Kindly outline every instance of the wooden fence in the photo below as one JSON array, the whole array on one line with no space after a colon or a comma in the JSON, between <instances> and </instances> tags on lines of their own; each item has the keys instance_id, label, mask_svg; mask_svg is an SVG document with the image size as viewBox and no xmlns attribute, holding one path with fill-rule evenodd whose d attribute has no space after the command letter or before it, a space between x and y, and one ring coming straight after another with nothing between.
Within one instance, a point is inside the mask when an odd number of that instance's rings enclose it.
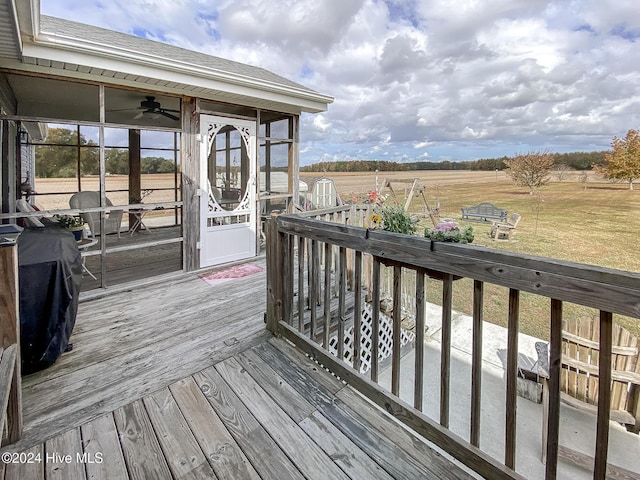
<instances>
[{"instance_id":1,"label":"wooden fence","mask_svg":"<svg viewBox=\"0 0 640 480\"><path fill-rule=\"evenodd\" d=\"M560 377L563 304L569 302L600 310L600 346L599 377L605 385L611 377L611 333L614 313L640 318L640 277L630 273L525 255L491 251L480 247L434 242L422 238L353 226L355 208L348 211L339 208L308 214L307 218L297 215L284 215L271 219L268 225L267 252L267 328L291 341L326 367L411 428L486 478L523 478L515 471L518 337L520 312L520 292L528 292L549 298L550 344L549 401L546 479L556 479L560 409ZM504 461L500 462L479 448L480 434L483 302L485 283L508 287L508 323L506 364L505 433ZM409 271L416 277L413 298L416 327L415 375L412 406L399 399L401 319L401 309L394 308L392 316L391 389L387 391L378 384L381 269L385 265L392 269L392 299L394 304L400 304L404 272ZM454 280L463 277L473 279L473 332L470 428L468 441L449 431L452 301ZM442 282L442 315L439 417L438 423L422 413L424 368L425 281L429 276ZM373 327L371 331L371 367L367 375L360 374L360 350L355 348L349 361L344 361L343 348L346 328L353 327L355 345L361 344L361 307L367 294L371 301ZM594 478L605 478L607 467L610 391L602 389L598 408ZM372 257L371 285L364 289L363 256ZM337 356L329 352L331 335L337 336Z\"/></svg>"}]
</instances>

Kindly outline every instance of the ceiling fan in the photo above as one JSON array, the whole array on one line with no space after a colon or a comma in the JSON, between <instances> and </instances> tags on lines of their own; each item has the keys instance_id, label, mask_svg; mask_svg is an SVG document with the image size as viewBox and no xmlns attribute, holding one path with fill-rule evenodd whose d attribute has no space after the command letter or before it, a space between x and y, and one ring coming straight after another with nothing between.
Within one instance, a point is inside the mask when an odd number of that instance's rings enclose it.
<instances>
[{"instance_id":1,"label":"ceiling fan","mask_svg":"<svg viewBox=\"0 0 640 480\"><path fill-rule=\"evenodd\" d=\"M159 115L162 115L166 117L175 121L179 120L179 117L169 112L178 112L178 110L168 109L162 108L160 102L156 101L154 96L146 96L144 101L142 100L139 107L142 111L137 114L133 119L139 119L143 117L155 118Z\"/></svg>"},{"instance_id":2,"label":"ceiling fan","mask_svg":"<svg viewBox=\"0 0 640 480\"><path fill-rule=\"evenodd\" d=\"M133 118L137 120L141 118L156 119L163 116L175 121L179 121L179 117L170 112L178 113L180 111L177 110L162 108L160 102L156 101L154 96L145 96L145 100L141 100L139 107L131 109L132 108L113 110L109 110L109 112L115 112L134 111L138 112Z\"/></svg>"}]
</instances>

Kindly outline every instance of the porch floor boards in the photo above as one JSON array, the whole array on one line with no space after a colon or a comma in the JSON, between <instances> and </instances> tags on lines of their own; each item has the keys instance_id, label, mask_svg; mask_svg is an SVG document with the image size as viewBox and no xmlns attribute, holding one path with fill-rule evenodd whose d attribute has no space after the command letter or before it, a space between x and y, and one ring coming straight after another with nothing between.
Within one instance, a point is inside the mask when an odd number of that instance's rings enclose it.
<instances>
[{"instance_id":1,"label":"porch floor boards","mask_svg":"<svg viewBox=\"0 0 640 480\"><path fill-rule=\"evenodd\" d=\"M212 286L196 275L186 275L154 285L137 288L80 303L75 326L70 340L74 349L64 354L49 368L23 378L23 405L25 428L24 435L17 448L30 446L120 407L216 363L269 337L264 325L265 273L259 273ZM264 268L264 259L253 261Z\"/></svg>"},{"instance_id":2,"label":"porch floor boards","mask_svg":"<svg viewBox=\"0 0 640 480\"><path fill-rule=\"evenodd\" d=\"M199 371L35 445L25 452L42 460L31 464L7 464L4 478L127 479L212 478L291 479L344 479L440 478L463 479L473 478L443 457L397 423L383 411L374 406L284 341L278 339L264 340L257 344ZM63 461L66 455L71 455L69 463Z\"/></svg>"},{"instance_id":3,"label":"porch floor boards","mask_svg":"<svg viewBox=\"0 0 640 480\"><path fill-rule=\"evenodd\" d=\"M245 478L281 479L372 478L461 478L472 477L351 389L284 341L274 339L263 324L266 292L264 272L212 286L193 274L155 285L81 302L72 339L73 351L63 354L53 366L23 379L25 431L21 441L2 450L33 454L34 463L0 464L0 479L84 479ZM264 268L263 258L252 260Z\"/></svg>"}]
</instances>

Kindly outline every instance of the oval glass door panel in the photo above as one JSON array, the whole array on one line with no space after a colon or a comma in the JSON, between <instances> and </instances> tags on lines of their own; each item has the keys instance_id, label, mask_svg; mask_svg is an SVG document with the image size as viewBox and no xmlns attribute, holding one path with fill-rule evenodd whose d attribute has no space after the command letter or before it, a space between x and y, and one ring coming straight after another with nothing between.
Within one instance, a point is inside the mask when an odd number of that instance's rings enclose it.
<instances>
[{"instance_id":1,"label":"oval glass door panel","mask_svg":"<svg viewBox=\"0 0 640 480\"><path fill-rule=\"evenodd\" d=\"M219 130L212 140L208 165L208 175L212 194L215 201L223 210L232 211L239 207L246 195L250 168L246 144L241 132L231 125L226 125Z\"/></svg>"}]
</instances>

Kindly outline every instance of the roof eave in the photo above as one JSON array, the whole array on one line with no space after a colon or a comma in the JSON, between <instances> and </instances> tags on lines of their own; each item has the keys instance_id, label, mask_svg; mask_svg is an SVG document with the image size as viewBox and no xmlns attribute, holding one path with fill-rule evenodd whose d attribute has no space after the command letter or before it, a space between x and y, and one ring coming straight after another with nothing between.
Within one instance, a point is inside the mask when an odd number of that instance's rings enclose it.
<instances>
[{"instance_id":1,"label":"roof eave","mask_svg":"<svg viewBox=\"0 0 640 480\"><path fill-rule=\"evenodd\" d=\"M214 88L225 91L225 85L230 91L241 89L246 96L251 90L254 96L258 93L275 97L280 102L290 103L299 107L304 111L312 113L326 111L328 104L333 102L333 97L321 94L308 89L302 89L237 74L232 74L219 70L172 59L170 61L161 57L89 41L40 31L32 43L25 43L23 47L24 56L47 60L53 62L68 62L130 74L136 74L171 82L191 84L196 83L203 88Z\"/></svg>"}]
</instances>

